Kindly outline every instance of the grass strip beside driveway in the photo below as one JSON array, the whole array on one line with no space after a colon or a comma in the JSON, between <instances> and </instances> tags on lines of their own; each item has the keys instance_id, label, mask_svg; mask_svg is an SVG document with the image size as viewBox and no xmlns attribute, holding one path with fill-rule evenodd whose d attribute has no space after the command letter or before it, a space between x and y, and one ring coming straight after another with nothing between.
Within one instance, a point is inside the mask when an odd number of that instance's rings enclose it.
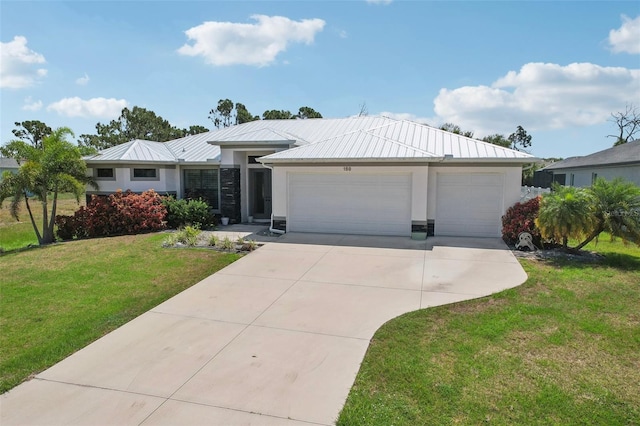
<instances>
[{"instance_id":1,"label":"grass strip beside driveway","mask_svg":"<svg viewBox=\"0 0 640 426\"><path fill-rule=\"evenodd\" d=\"M607 259L600 265L568 260L545 261L521 260L529 278L522 286L482 299L408 313L385 324L374 336L346 404L338 420L338 425L515 424L594 424L618 425L640 424L640 248L602 240L596 249L607 253Z\"/></svg>"},{"instance_id":2,"label":"grass strip beside driveway","mask_svg":"<svg viewBox=\"0 0 640 426\"><path fill-rule=\"evenodd\" d=\"M143 235L83 240L6 254L0 257L1 282L0 293L0 393L8 390L32 375L45 369L95 340L238 259L238 255L203 249L178 250L161 248L162 234Z\"/></svg>"}]
</instances>

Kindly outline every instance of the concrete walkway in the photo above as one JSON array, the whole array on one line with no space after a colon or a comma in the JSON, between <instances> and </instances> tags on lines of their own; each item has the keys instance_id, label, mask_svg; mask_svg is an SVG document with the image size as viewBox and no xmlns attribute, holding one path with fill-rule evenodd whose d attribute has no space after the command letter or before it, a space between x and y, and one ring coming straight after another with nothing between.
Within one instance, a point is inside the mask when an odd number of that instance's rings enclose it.
<instances>
[{"instance_id":1,"label":"concrete walkway","mask_svg":"<svg viewBox=\"0 0 640 426\"><path fill-rule=\"evenodd\" d=\"M527 279L524 270L499 239L430 238L426 241L415 241L405 238L298 234L287 234L236 262L97 341L0 397L0 424L166 425L333 425L345 401L373 334L383 323L403 313L423 308L476 298L519 285Z\"/></svg>"}]
</instances>

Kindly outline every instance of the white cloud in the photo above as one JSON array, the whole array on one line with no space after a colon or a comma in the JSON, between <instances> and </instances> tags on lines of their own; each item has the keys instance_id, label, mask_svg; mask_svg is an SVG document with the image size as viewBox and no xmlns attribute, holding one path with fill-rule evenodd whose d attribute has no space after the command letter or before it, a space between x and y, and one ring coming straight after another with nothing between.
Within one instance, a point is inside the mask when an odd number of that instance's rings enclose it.
<instances>
[{"instance_id":1,"label":"white cloud","mask_svg":"<svg viewBox=\"0 0 640 426\"><path fill-rule=\"evenodd\" d=\"M511 71L490 85L466 86L451 90L442 88L434 101L434 110L443 122L452 122L479 135L510 132L519 124L529 130L542 130L589 126L605 122L613 112L640 97L640 69L630 69L618 67L604 67L589 63L575 63L564 66L548 63L527 63L518 72Z\"/></svg>"},{"instance_id":2,"label":"white cloud","mask_svg":"<svg viewBox=\"0 0 640 426\"><path fill-rule=\"evenodd\" d=\"M378 4L387 5L391 3L392 3L393 0L365 0L367 3L372 4Z\"/></svg>"},{"instance_id":3,"label":"white cloud","mask_svg":"<svg viewBox=\"0 0 640 426\"><path fill-rule=\"evenodd\" d=\"M620 28L615 30L611 30L609 34L609 43L613 52L618 53L640 54L640 15L634 19L631 19L623 14L621 18L623 22Z\"/></svg>"},{"instance_id":4,"label":"white cloud","mask_svg":"<svg viewBox=\"0 0 640 426\"><path fill-rule=\"evenodd\" d=\"M38 68L36 64L44 64L46 61L43 55L32 50L27 47L27 39L23 36L15 36L12 41L5 43L0 42L0 87L18 89L33 86L38 80L47 75L47 70L43 68Z\"/></svg>"},{"instance_id":5,"label":"white cloud","mask_svg":"<svg viewBox=\"0 0 640 426\"><path fill-rule=\"evenodd\" d=\"M43 103L41 100L35 101L32 100L32 97L28 96L30 97L25 98L24 103L22 110L31 111L37 111L41 109L43 105Z\"/></svg>"},{"instance_id":6,"label":"white cloud","mask_svg":"<svg viewBox=\"0 0 640 426\"><path fill-rule=\"evenodd\" d=\"M85 73L83 77L80 77L75 81L77 85L81 85L82 86L87 85L90 80L89 76Z\"/></svg>"},{"instance_id":7,"label":"white cloud","mask_svg":"<svg viewBox=\"0 0 640 426\"><path fill-rule=\"evenodd\" d=\"M339 30L338 33L339 37L344 39L347 38L348 38L348 34L346 30Z\"/></svg>"},{"instance_id":8,"label":"white cloud","mask_svg":"<svg viewBox=\"0 0 640 426\"><path fill-rule=\"evenodd\" d=\"M110 118L114 118L121 114L122 109L128 106L128 102L124 99L106 98L95 98L84 100L78 97L62 99L47 106L47 111L54 111L61 115L71 117L87 117Z\"/></svg>"},{"instance_id":9,"label":"white cloud","mask_svg":"<svg viewBox=\"0 0 640 426\"><path fill-rule=\"evenodd\" d=\"M189 29L185 33L194 44L186 44L177 50L179 54L190 56L203 56L206 63L218 66L241 64L259 66L266 66L274 62L278 54L286 50L290 43L312 43L316 34L323 29L326 21L319 19L304 19L300 21L294 21L282 16L254 15L250 17L257 22L252 24L209 21Z\"/></svg>"}]
</instances>

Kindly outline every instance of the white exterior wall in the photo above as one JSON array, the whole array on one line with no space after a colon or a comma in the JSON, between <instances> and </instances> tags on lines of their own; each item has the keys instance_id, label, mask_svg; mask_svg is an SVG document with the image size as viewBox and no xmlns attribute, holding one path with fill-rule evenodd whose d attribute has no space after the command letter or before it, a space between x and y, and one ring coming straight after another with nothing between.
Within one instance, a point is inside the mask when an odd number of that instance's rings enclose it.
<instances>
[{"instance_id":1,"label":"white exterior wall","mask_svg":"<svg viewBox=\"0 0 640 426\"><path fill-rule=\"evenodd\" d=\"M373 174L396 173L411 173L412 177L412 196L411 221L426 221L427 211L427 187L429 175L429 166L366 166L350 165L351 171L345 171L343 166L298 166L294 167L286 166L274 166L272 175L273 183L273 192L272 196L273 204L273 217L288 217L288 173L328 173L332 174L341 173L362 173Z\"/></svg>"},{"instance_id":2,"label":"white exterior wall","mask_svg":"<svg viewBox=\"0 0 640 426\"><path fill-rule=\"evenodd\" d=\"M86 190L90 193L112 193L120 189L124 191L129 190L136 192L143 192L152 189L161 194L165 192L176 192L179 187L179 172L176 167L169 169L165 166L149 165L133 165L129 167L119 167L108 165L104 165L96 168L114 168L114 172L115 180L99 179L95 179L100 189L96 190L88 185ZM131 180L132 168L158 168L158 180ZM93 177L94 173L93 168L87 168L87 174Z\"/></svg>"},{"instance_id":3,"label":"white exterior wall","mask_svg":"<svg viewBox=\"0 0 640 426\"><path fill-rule=\"evenodd\" d=\"M607 180L612 180L617 177L633 182L640 187L640 165L636 165L634 166L606 167L583 169L554 170L554 174L565 174L566 176L565 184L568 186L583 187L587 187L591 186L593 173L596 173L599 178L603 178ZM573 173L573 186L571 183L571 176Z\"/></svg>"},{"instance_id":4,"label":"white exterior wall","mask_svg":"<svg viewBox=\"0 0 640 426\"><path fill-rule=\"evenodd\" d=\"M503 201L501 210L503 214L510 206L520 201L522 168L520 166L498 167L449 166L442 166L432 165L429 169L427 200L428 211L427 212L428 219L432 220L436 220L436 211L437 181L439 173L498 173L503 175L504 181L504 186Z\"/></svg>"}]
</instances>

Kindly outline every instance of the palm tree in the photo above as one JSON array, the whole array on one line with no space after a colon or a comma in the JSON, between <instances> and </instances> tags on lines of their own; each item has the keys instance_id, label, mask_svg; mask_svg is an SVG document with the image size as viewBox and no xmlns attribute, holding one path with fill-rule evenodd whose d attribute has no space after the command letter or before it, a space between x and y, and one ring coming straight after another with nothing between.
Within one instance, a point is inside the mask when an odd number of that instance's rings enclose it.
<instances>
[{"instance_id":1,"label":"palm tree","mask_svg":"<svg viewBox=\"0 0 640 426\"><path fill-rule=\"evenodd\" d=\"M536 223L541 232L542 238L562 241L563 249L568 250L568 240L582 237L589 234L594 228L594 220L591 194L586 189L555 185L552 192L543 196L540 202L539 214Z\"/></svg>"},{"instance_id":2,"label":"palm tree","mask_svg":"<svg viewBox=\"0 0 640 426\"><path fill-rule=\"evenodd\" d=\"M609 181L598 177L589 190L593 200L594 229L587 236L585 240L575 247L579 250L595 238L605 230L613 236L619 237L626 241L630 241L640 244L640 187L632 183L619 178Z\"/></svg>"},{"instance_id":3,"label":"palm tree","mask_svg":"<svg viewBox=\"0 0 640 426\"><path fill-rule=\"evenodd\" d=\"M67 136L75 136L69 128L63 127L57 129L43 139L41 147L35 147L20 140L15 140L10 142L0 150L3 155L16 159L21 166L16 174L5 173L0 184L0 206L6 198L11 198L10 210L12 215L17 219L21 203L24 199L35 233L41 246L55 241L54 229L57 206L58 194L66 192L73 193L78 203L87 183L96 188L97 186L91 177L86 176L86 167L78 147L66 140ZM38 229L29 201L31 197L41 203L43 216L42 223L42 231Z\"/></svg>"}]
</instances>

